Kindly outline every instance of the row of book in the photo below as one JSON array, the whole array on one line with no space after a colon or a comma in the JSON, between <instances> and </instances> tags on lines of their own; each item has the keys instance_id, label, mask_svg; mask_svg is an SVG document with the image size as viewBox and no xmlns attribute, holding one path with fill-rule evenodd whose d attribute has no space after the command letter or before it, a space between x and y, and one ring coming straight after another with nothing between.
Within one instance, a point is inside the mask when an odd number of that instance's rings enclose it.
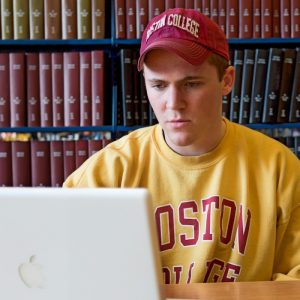
<instances>
[{"instance_id":1,"label":"row of book","mask_svg":"<svg viewBox=\"0 0 300 300\"><path fill-rule=\"evenodd\" d=\"M81 139L77 140L53 140L49 141L43 140L15 141L0 141L0 186L14 186L18 187L25 186L45 186L60 187L69 174L70 174L84 162L89 157L107 145L112 140L105 138L94 140Z\"/></svg>"},{"instance_id":2,"label":"row of book","mask_svg":"<svg viewBox=\"0 0 300 300\"><path fill-rule=\"evenodd\" d=\"M244 124L251 123L273 123L300 122L300 48L293 49L283 48L272 48L268 49L238 49L232 50L232 63L236 69L235 82L230 95L223 97L223 115L232 121Z\"/></svg>"},{"instance_id":3,"label":"row of book","mask_svg":"<svg viewBox=\"0 0 300 300\"><path fill-rule=\"evenodd\" d=\"M74 126L100 126L104 124L105 80L104 72L105 54L103 50L95 50L91 51L55 52L38 52L26 53L22 52L0 53L0 128L11 127L51 127Z\"/></svg>"},{"instance_id":4,"label":"row of book","mask_svg":"<svg viewBox=\"0 0 300 300\"><path fill-rule=\"evenodd\" d=\"M5 40L10 39L101 39L105 37L105 0L1 0L1 7L0 11L1 19L1 39Z\"/></svg>"},{"instance_id":5,"label":"row of book","mask_svg":"<svg viewBox=\"0 0 300 300\"><path fill-rule=\"evenodd\" d=\"M148 22L155 16L170 8L185 8L196 9L214 20L223 30L228 38L272 38L270 37L293 38L300 37L300 4L299 0L251 0L247 1L241 0L145 0L136 1L132 0L115 0L115 33L117 38L128 39L136 39L140 38Z\"/></svg>"}]
</instances>

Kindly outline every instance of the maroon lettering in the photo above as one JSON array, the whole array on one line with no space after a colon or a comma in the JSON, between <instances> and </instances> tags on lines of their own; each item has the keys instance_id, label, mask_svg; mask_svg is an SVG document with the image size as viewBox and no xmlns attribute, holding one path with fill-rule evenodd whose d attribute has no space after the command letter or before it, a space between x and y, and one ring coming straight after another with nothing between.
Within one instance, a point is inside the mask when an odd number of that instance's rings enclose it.
<instances>
[{"instance_id":1,"label":"maroon lettering","mask_svg":"<svg viewBox=\"0 0 300 300\"><path fill-rule=\"evenodd\" d=\"M190 266L188 274L187 284L189 284L191 281L193 268L194 268L195 263L193 262Z\"/></svg>"},{"instance_id":2,"label":"maroon lettering","mask_svg":"<svg viewBox=\"0 0 300 300\"><path fill-rule=\"evenodd\" d=\"M247 216L246 225L244 225L244 222L242 205L240 205L240 212L239 216L237 232L238 236L238 248L240 253L243 254L245 253L245 250L248 238L249 231L251 218L251 213L249 209L247 211Z\"/></svg>"},{"instance_id":3,"label":"maroon lettering","mask_svg":"<svg viewBox=\"0 0 300 300\"><path fill-rule=\"evenodd\" d=\"M223 270L224 266L224 262L218 259L213 259L212 261L208 261L207 264L207 271L204 280L205 283L208 282L208 281L210 277L212 273L213 275L213 282L217 282L221 275L217 275L219 274L216 272ZM215 269L215 272L212 271Z\"/></svg>"},{"instance_id":4,"label":"maroon lettering","mask_svg":"<svg viewBox=\"0 0 300 300\"><path fill-rule=\"evenodd\" d=\"M159 243L160 251L163 251L168 250L173 248L175 244L175 233L174 218L174 214L173 209L171 205L165 205L167 206L158 207L155 212L155 217L157 228ZM167 242L163 243L163 237L164 229L162 225L162 219L164 215L168 219L166 219L168 226L165 231L167 237L168 235L169 239Z\"/></svg>"},{"instance_id":5,"label":"maroon lettering","mask_svg":"<svg viewBox=\"0 0 300 300\"><path fill-rule=\"evenodd\" d=\"M221 234L220 239L222 243L227 244L231 241L232 237L233 229L236 213L236 206L234 202L230 200L226 199L223 199L221 210L221 220L220 224L221 230ZM228 221L225 225L224 216L225 207L227 207L229 210L229 214ZM227 227L227 229L225 233L224 232L224 227Z\"/></svg>"},{"instance_id":6,"label":"maroon lettering","mask_svg":"<svg viewBox=\"0 0 300 300\"><path fill-rule=\"evenodd\" d=\"M180 281L181 276L182 272L182 268L183 270L182 266L174 266L173 269L175 276L175 282L177 285Z\"/></svg>"},{"instance_id":7,"label":"maroon lettering","mask_svg":"<svg viewBox=\"0 0 300 300\"><path fill-rule=\"evenodd\" d=\"M167 267L163 267L162 270L164 278L165 285L166 284L170 284L171 282L171 275L170 271Z\"/></svg>"},{"instance_id":8,"label":"maroon lettering","mask_svg":"<svg viewBox=\"0 0 300 300\"><path fill-rule=\"evenodd\" d=\"M213 238L213 236L211 228L211 220L212 208L212 204L214 204L215 208L218 209L219 209L219 197L217 196L213 196L205 200L204 198L202 201L202 207L203 213L206 213L206 225L205 232L203 235L203 240L212 240Z\"/></svg>"},{"instance_id":9,"label":"maroon lettering","mask_svg":"<svg viewBox=\"0 0 300 300\"><path fill-rule=\"evenodd\" d=\"M188 239L187 234L180 234L180 241L183 246L189 246L196 245L198 241L199 237L199 223L197 219L195 218L187 218L184 213L188 210L192 210L193 214L194 213L198 211L197 204L193 201L188 201L186 202L182 202L179 207L179 222L184 226L190 226L192 227L193 237L189 238Z\"/></svg>"},{"instance_id":10,"label":"maroon lettering","mask_svg":"<svg viewBox=\"0 0 300 300\"><path fill-rule=\"evenodd\" d=\"M236 278L240 273L241 268L240 266L229 263L227 263L225 267L225 270L223 275L222 282L233 282L237 279ZM228 275L229 271L233 271L233 273L235 276L228 277Z\"/></svg>"}]
</instances>

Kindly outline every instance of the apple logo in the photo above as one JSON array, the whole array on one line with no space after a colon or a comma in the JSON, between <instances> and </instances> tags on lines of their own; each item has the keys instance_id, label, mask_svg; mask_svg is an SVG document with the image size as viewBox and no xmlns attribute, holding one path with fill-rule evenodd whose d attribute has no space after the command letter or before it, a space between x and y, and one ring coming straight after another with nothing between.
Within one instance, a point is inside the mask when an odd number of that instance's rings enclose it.
<instances>
[{"instance_id":1,"label":"apple logo","mask_svg":"<svg viewBox=\"0 0 300 300\"><path fill-rule=\"evenodd\" d=\"M20 277L27 287L32 288L43 288L45 283L45 279L42 266L40 264L36 263L36 257L37 256L33 255L29 258L29 262L24 263L19 266L19 273Z\"/></svg>"}]
</instances>

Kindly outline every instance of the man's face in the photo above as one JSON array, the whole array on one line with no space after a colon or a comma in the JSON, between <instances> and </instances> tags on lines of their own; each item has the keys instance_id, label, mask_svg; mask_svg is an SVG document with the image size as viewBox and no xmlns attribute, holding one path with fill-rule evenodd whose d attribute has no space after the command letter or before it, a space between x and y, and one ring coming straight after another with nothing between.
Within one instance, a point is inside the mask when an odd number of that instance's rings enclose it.
<instances>
[{"instance_id":1,"label":"man's face","mask_svg":"<svg viewBox=\"0 0 300 300\"><path fill-rule=\"evenodd\" d=\"M223 81L219 80L216 67L206 61L199 66L193 66L171 52L156 49L150 52L147 56L144 63L144 74L148 96L150 102L157 118L163 129L167 144L176 152L183 155L198 155L209 151L216 146L225 133L225 126L222 120L222 96L229 93L232 85L234 73L232 68L226 71Z\"/></svg>"}]
</instances>

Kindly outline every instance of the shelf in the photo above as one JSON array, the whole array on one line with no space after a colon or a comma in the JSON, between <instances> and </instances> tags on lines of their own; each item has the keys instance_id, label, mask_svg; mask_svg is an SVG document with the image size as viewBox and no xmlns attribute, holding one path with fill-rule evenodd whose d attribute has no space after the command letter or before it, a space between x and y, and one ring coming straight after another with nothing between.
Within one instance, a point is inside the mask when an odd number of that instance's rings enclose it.
<instances>
[{"instance_id":1,"label":"shelf","mask_svg":"<svg viewBox=\"0 0 300 300\"><path fill-rule=\"evenodd\" d=\"M110 39L79 39L81 40L75 39L71 39L73 40L0 40L0 46L13 46L11 47L20 46L62 46L60 45L67 46L83 46L104 45L111 46L112 44L112 40Z\"/></svg>"},{"instance_id":2,"label":"shelf","mask_svg":"<svg viewBox=\"0 0 300 300\"><path fill-rule=\"evenodd\" d=\"M0 128L0 132L11 132L26 133L47 132L74 132L95 131L115 131L115 127L110 125L106 125L108 126L85 126L65 127L18 127Z\"/></svg>"}]
</instances>

